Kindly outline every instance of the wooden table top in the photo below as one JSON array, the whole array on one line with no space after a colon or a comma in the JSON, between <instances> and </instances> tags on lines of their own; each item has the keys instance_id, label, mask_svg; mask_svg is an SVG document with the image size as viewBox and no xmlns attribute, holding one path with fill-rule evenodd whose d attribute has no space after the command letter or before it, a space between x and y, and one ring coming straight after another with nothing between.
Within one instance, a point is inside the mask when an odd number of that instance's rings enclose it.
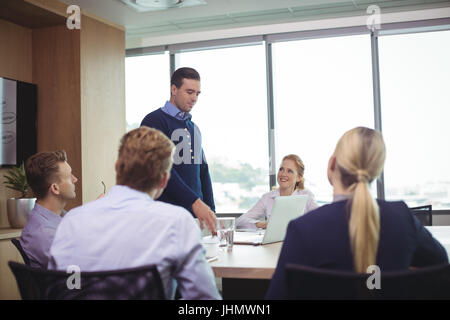
<instances>
[{"instance_id":1,"label":"wooden table top","mask_svg":"<svg viewBox=\"0 0 450 320\"><path fill-rule=\"evenodd\" d=\"M448 257L450 258L450 226L432 226L430 227L426 227L430 232L436 240L437 239L442 245L442 246L446 249Z\"/></svg>"},{"instance_id":2,"label":"wooden table top","mask_svg":"<svg viewBox=\"0 0 450 320\"><path fill-rule=\"evenodd\" d=\"M217 256L217 260L210 262L216 277L229 278L263 279L271 279L277 264L282 245L282 241L276 243L256 246L250 245L234 245L231 251L226 251L226 249L218 248L217 245L211 244L204 244L207 251L207 256Z\"/></svg>"}]
</instances>

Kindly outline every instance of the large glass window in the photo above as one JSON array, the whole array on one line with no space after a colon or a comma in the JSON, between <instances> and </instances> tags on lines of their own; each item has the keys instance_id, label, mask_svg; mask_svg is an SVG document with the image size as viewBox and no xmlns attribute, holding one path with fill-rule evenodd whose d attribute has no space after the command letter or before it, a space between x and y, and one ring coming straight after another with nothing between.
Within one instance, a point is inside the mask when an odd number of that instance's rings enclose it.
<instances>
[{"instance_id":1,"label":"large glass window","mask_svg":"<svg viewBox=\"0 0 450 320\"><path fill-rule=\"evenodd\" d=\"M217 212L245 212L256 202L263 193L269 191L267 113L266 90L265 53L263 44L239 47L190 52L178 54L178 67L194 67L201 75L201 93L197 102L192 111L194 121L201 130L203 146L210 169Z\"/></svg>"},{"instance_id":2,"label":"large glass window","mask_svg":"<svg viewBox=\"0 0 450 320\"><path fill-rule=\"evenodd\" d=\"M148 113L163 106L166 100L170 99L170 73L169 54L159 54L126 58L125 64L126 78L126 113L127 131L139 127L142 120Z\"/></svg>"},{"instance_id":3,"label":"large glass window","mask_svg":"<svg viewBox=\"0 0 450 320\"><path fill-rule=\"evenodd\" d=\"M334 151L337 141L345 131L357 126L374 127L374 120L370 39L370 35L362 35L273 43L275 124L276 163L278 167L284 155L292 153L299 155L305 165L305 186L314 193L320 204L332 201L332 189L327 179L326 171L329 158ZM376 196L376 186L371 192Z\"/></svg>"},{"instance_id":4,"label":"large glass window","mask_svg":"<svg viewBox=\"0 0 450 320\"><path fill-rule=\"evenodd\" d=\"M319 204L330 202L332 198L332 189L327 180L326 171L328 160L334 149L338 139L344 132L356 126L374 127L374 115L370 35L335 37L272 43L273 67L275 133L275 172L269 172L268 148L266 71L265 50L263 45L256 45L176 53L177 67L189 66L198 70L201 76L201 95L192 112L194 121L202 132L203 146L211 170L217 212L246 212L269 188L269 173L276 173L283 156L291 153L298 154L305 163L306 187L314 193ZM450 209L450 150L447 146L450 129L446 122L450 117L450 30L422 33L379 36L379 49L382 128L387 148L387 156L384 173L385 195L388 200L404 199L410 206L432 204L434 209ZM146 114L162 106L170 96L169 53L126 58L126 107L127 130L138 127ZM376 185L372 184L371 193L376 196Z\"/></svg>"},{"instance_id":5,"label":"large glass window","mask_svg":"<svg viewBox=\"0 0 450 320\"><path fill-rule=\"evenodd\" d=\"M384 177L386 198L391 200L398 199L404 200L411 206L432 204L434 209L450 209L450 150L449 146L450 130L449 121L450 115L450 31L385 36L379 37L382 127L387 147L387 157Z\"/></svg>"}]
</instances>

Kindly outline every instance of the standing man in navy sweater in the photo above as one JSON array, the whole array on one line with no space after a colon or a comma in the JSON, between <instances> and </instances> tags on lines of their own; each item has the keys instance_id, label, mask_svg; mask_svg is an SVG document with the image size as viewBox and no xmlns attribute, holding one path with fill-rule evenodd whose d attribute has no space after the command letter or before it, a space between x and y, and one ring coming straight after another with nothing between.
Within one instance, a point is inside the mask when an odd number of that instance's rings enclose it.
<instances>
[{"instance_id":1,"label":"standing man in navy sweater","mask_svg":"<svg viewBox=\"0 0 450 320\"><path fill-rule=\"evenodd\" d=\"M176 146L174 157L174 164L171 171L171 176L167 186L159 200L184 207L199 219L201 229L206 225L210 231L215 232L216 218L214 213L215 209L211 180L208 167L202 147L201 134L199 129L191 120L192 116L190 112L195 104L200 93L200 76L197 71L191 68L178 68L171 77L171 98L163 107L148 114L141 122L141 126L148 126L162 131Z\"/></svg>"}]
</instances>

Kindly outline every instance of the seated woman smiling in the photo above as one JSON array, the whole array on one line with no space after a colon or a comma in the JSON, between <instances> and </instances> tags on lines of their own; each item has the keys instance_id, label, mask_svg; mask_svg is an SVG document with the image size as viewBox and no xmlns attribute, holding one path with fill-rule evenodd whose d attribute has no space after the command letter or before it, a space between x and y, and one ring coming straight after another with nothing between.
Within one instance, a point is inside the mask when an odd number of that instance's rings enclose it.
<instances>
[{"instance_id":1,"label":"seated woman smiling","mask_svg":"<svg viewBox=\"0 0 450 320\"><path fill-rule=\"evenodd\" d=\"M304 188L304 173L305 167L300 157L294 154L291 154L284 157L277 175L277 181L279 185L279 188L263 195L260 199L249 211L238 218L236 222L236 227L243 229L254 229L261 228L265 229L267 225L267 221L271 213L275 198L279 196L302 195L307 195L308 197L307 203L305 209L305 213L318 207L315 201L312 192ZM264 217L266 221L261 221Z\"/></svg>"}]
</instances>

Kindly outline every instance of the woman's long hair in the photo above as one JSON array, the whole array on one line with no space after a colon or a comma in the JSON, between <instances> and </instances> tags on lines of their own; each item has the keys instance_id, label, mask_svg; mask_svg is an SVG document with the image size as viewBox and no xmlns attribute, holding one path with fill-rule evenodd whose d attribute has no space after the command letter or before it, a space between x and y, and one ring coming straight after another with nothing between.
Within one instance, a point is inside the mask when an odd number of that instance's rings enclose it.
<instances>
[{"instance_id":1,"label":"woman's long hair","mask_svg":"<svg viewBox=\"0 0 450 320\"><path fill-rule=\"evenodd\" d=\"M353 192L351 203L351 207L349 225L349 232L355 271L361 273L367 272L367 267L376 263L376 259L378 247L380 226L379 221L379 208L377 203L370 194L369 185L381 172L383 168L386 155L385 145L381 133L375 130L363 127L357 127L345 133L337 144L335 152L337 166L340 171L343 185Z\"/></svg>"}]
</instances>

